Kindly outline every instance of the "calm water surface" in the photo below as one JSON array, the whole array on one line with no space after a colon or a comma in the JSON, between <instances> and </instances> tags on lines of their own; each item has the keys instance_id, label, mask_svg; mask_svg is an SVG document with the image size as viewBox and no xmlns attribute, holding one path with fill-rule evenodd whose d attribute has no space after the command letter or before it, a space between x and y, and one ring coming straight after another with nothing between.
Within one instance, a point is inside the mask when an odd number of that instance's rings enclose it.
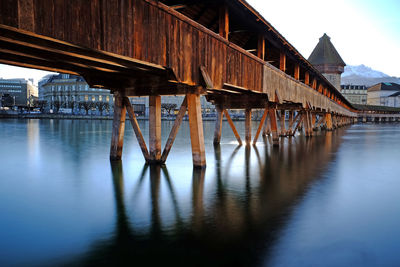
<instances>
[{"instance_id":1,"label":"calm water surface","mask_svg":"<svg viewBox=\"0 0 400 267\"><path fill-rule=\"evenodd\" d=\"M360 124L307 139L301 136L284 140L278 149L273 149L268 139L260 139L256 147L238 147L228 125L224 123L222 144L214 149L212 144L213 122L205 122L207 165L206 170L192 170L188 123L184 121L165 167L146 166L131 128L127 128L122 162L111 164L108 158L112 121L28 120L4 120L0 121L0 266L51 266L58 265L87 266L114 265L147 266L151 265L218 266L400 266L400 176L399 171L400 149L400 124ZM167 138L172 122L163 122L163 142ZM244 133L243 122L236 122L240 132ZM141 122L142 132L147 133L147 123Z\"/></svg>"}]
</instances>

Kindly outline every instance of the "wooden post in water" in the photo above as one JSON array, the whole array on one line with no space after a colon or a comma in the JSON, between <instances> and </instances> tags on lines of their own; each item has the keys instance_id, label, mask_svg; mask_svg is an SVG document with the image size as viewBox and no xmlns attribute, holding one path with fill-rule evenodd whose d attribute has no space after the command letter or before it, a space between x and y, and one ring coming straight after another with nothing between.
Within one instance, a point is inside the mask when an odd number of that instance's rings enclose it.
<instances>
[{"instance_id":1,"label":"wooden post in water","mask_svg":"<svg viewBox=\"0 0 400 267\"><path fill-rule=\"evenodd\" d=\"M201 110L200 95L194 94L187 94L187 99L189 120L191 140L192 152L193 163L194 167L205 167L206 165L205 149L204 140L203 127Z\"/></svg>"},{"instance_id":2,"label":"wooden post in water","mask_svg":"<svg viewBox=\"0 0 400 267\"><path fill-rule=\"evenodd\" d=\"M331 112L330 114L329 112L325 114L325 118L327 119L325 119L327 127L326 128L327 131L332 131L333 129L332 117Z\"/></svg>"},{"instance_id":3,"label":"wooden post in water","mask_svg":"<svg viewBox=\"0 0 400 267\"><path fill-rule=\"evenodd\" d=\"M217 114L216 118L215 127L214 135L214 139L213 141L214 145L220 144L221 135L222 129L223 111L223 110L221 107L217 106L216 109Z\"/></svg>"},{"instance_id":4,"label":"wooden post in water","mask_svg":"<svg viewBox=\"0 0 400 267\"><path fill-rule=\"evenodd\" d=\"M269 111L269 115L271 128L272 136L273 146L279 146L279 141L278 130L277 123L276 112L276 108L270 108Z\"/></svg>"},{"instance_id":5,"label":"wooden post in water","mask_svg":"<svg viewBox=\"0 0 400 267\"><path fill-rule=\"evenodd\" d=\"M180 126L184 116L186 114L187 108L187 97L185 97L182 103L177 116L176 117L174 124L172 128L168 139L165 145L161 158L161 162L165 162L174 142Z\"/></svg>"},{"instance_id":6,"label":"wooden post in water","mask_svg":"<svg viewBox=\"0 0 400 267\"><path fill-rule=\"evenodd\" d=\"M288 116L289 122L288 120L289 125L287 133L288 136L292 136L293 129L292 129L294 117L294 112L293 110L290 110L288 111L289 115L288 113L289 118Z\"/></svg>"},{"instance_id":7,"label":"wooden post in water","mask_svg":"<svg viewBox=\"0 0 400 267\"><path fill-rule=\"evenodd\" d=\"M113 120L112 133L110 153L110 160L120 160L122 155L123 143L124 132L125 128L126 108L123 102L123 98L117 90L114 94L115 99L114 102L114 115Z\"/></svg>"},{"instance_id":8,"label":"wooden post in water","mask_svg":"<svg viewBox=\"0 0 400 267\"><path fill-rule=\"evenodd\" d=\"M318 130L316 128L316 113L314 112L311 113L312 117L311 121L312 129L310 130L314 131Z\"/></svg>"},{"instance_id":9,"label":"wooden post in water","mask_svg":"<svg viewBox=\"0 0 400 267\"><path fill-rule=\"evenodd\" d=\"M285 137L287 135L286 132L285 119L285 115L286 111L285 110L281 110L280 113L280 135L281 137Z\"/></svg>"},{"instance_id":10,"label":"wooden post in water","mask_svg":"<svg viewBox=\"0 0 400 267\"><path fill-rule=\"evenodd\" d=\"M250 108L246 108L245 111L245 138L246 146L251 144L251 116L252 112Z\"/></svg>"},{"instance_id":11,"label":"wooden post in water","mask_svg":"<svg viewBox=\"0 0 400 267\"><path fill-rule=\"evenodd\" d=\"M240 136L237 131L235 126L227 110L225 108L224 110L224 114L234 134L240 146L241 144L242 146L242 142Z\"/></svg>"},{"instance_id":12,"label":"wooden post in water","mask_svg":"<svg viewBox=\"0 0 400 267\"><path fill-rule=\"evenodd\" d=\"M157 95L158 96L149 96L149 153L149 158L150 162L159 162L161 159L161 96Z\"/></svg>"}]
</instances>

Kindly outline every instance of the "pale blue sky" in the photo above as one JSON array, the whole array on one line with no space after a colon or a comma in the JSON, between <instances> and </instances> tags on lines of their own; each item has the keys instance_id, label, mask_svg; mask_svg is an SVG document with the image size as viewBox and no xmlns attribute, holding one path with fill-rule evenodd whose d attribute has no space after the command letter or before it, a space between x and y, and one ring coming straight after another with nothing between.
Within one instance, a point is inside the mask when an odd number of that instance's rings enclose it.
<instances>
[{"instance_id":1,"label":"pale blue sky","mask_svg":"<svg viewBox=\"0 0 400 267\"><path fill-rule=\"evenodd\" d=\"M345 62L350 65L356 65L363 64L392 76L400 76L400 0L288 0L247 0L257 10L307 59L322 35L326 33L330 36L332 42Z\"/></svg>"},{"instance_id":2,"label":"pale blue sky","mask_svg":"<svg viewBox=\"0 0 400 267\"><path fill-rule=\"evenodd\" d=\"M308 57L322 35L326 33L330 36L332 42L347 65L356 65L363 64L392 76L400 77L400 0L247 0L254 7L307 59ZM8 78L17 77L35 78L36 82L40 77L44 76L46 72L0 65L0 77Z\"/></svg>"}]
</instances>

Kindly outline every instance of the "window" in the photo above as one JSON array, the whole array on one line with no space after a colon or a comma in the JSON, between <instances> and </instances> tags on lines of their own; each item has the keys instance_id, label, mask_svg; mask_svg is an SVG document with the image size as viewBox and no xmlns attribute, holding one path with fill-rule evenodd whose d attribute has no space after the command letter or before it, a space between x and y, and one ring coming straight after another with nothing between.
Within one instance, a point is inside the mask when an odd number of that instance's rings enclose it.
<instances>
[{"instance_id":1,"label":"window","mask_svg":"<svg viewBox=\"0 0 400 267\"><path fill-rule=\"evenodd\" d=\"M88 101L88 95L85 95L84 98L85 101Z\"/></svg>"},{"instance_id":2,"label":"window","mask_svg":"<svg viewBox=\"0 0 400 267\"><path fill-rule=\"evenodd\" d=\"M102 95L99 95L98 97L99 101L102 101Z\"/></svg>"}]
</instances>

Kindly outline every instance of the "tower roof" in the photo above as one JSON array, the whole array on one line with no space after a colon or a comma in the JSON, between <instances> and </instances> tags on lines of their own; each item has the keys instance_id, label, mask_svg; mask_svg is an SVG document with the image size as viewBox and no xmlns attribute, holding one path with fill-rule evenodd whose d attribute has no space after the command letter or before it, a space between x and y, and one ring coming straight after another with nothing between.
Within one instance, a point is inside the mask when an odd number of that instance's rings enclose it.
<instances>
[{"instance_id":1,"label":"tower roof","mask_svg":"<svg viewBox=\"0 0 400 267\"><path fill-rule=\"evenodd\" d=\"M312 52L308 60L311 64L316 65L331 64L344 66L346 65L333 45L330 40L330 38L325 32L324 34L320 39L319 37L319 41L317 45Z\"/></svg>"}]
</instances>

